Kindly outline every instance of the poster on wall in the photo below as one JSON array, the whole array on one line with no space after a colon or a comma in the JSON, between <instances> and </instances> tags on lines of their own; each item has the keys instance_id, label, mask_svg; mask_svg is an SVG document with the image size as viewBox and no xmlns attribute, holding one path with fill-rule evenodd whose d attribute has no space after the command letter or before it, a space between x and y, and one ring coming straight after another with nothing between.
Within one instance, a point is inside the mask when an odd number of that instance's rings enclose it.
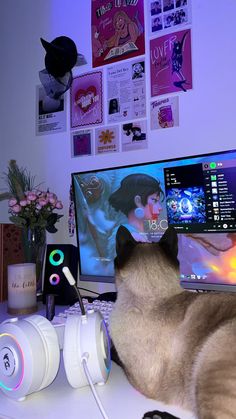
<instances>
[{"instance_id":1,"label":"poster on wall","mask_svg":"<svg viewBox=\"0 0 236 419\"><path fill-rule=\"evenodd\" d=\"M163 33L168 31L172 28L179 28L187 24L191 24L191 0L159 0L157 1L149 0L149 20L150 24L149 27L149 31L151 35L155 35L161 31Z\"/></svg>"},{"instance_id":2,"label":"poster on wall","mask_svg":"<svg viewBox=\"0 0 236 419\"><path fill-rule=\"evenodd\" d=\"M91 155L92 153L92 130L81 130L77 131L73 131L71 134L71 153L72 157L77 157L87 155Z\"/></svg>"},{"instance_id":3,"label":"poster on wall","mask_svg":"<svg viewBox=\"0 0 236 419\"><path fill-rule=\"evenodd\" d=\"M101 154L114 152L118 152L119 150L119 127L118 125L116 126L110 126L98 128L95 131L95 154Z\"/></svg>"},{"instance_id":4,"label":"poster on wall","mask_svg":"<svg viewBox=\"0 0 236 419\"><path fill-rule=\"evenodd\" d=\"M107 67L107 96L108 100L107 104L108 118L108 122L117 122L139 118L146 117L146 88L145 65L144 59L142 60L135 60L114 65Z\"/></svg>"},{"instance_id":5,"label":"poster on wall","mask_svg":"<svg viewBox=\"0 0 236 419\"><path fill-rule=\"evenodd\" d=\"M102 79L102 71L95 71L93 72L87 73L74 78L72 84L70 91L71 107L71 128L87 126L92 125L97 125L103 123L103 102Z\"/></svg>"},{"instance_id":6,"label":"poster on wall","mask_svg":"<svg viewBox=\"0 0 236 419\"><path fill-rule=\"evenodd\" d=\"M168 128L179 126L179 100L178 95L174 97L170 97L159 100L151 101L151 130L157 129Z\"/></svg>"},{"instance_id":7,"label":"poster on wall","mask_svg":"<svg viewBox=\"0 0 236 419\"><path fill-rule=\"evenodd\" d=\"M45 91L43 87L40 85L36 87L36 136L51 134L66 131L66 95L61 96L59 99L54 99L47 96Z\"/></svg>"},{"instance_id":8,"label":"poster on wall","mask_svg":"<svg viewBox=\"0 0 236 419\"><path fill-rule=\"evenodd\" d=\"M136 122L127 123L122 125L122 134L121 139L122 147L122 151L132 151L140 149L145 149L148 147L147 132L147 121L145 120L134 121Z\"/></svg>"},{"instance_id":9,"label":"poster on wall","mask_svg":"<svg viewBox=\"0 0 236 419\"><path fill-rule=\"evenodd\" d=\"M151 96L158 96L164 94L168 94L173 92L186 91L192 88L192 71L191 48L191 32L190 28L185 30L179 31L150 40L150 60L151 82Z\"/></svg>"},{"instance_id":10,"label":"poster on wall","mask_svg":"<svg viewBox=\"0 0 236 419\"><path fill-rule=\"evenodd\" d=\"M91 0L92 13L91 14L91 32L92 54L92 65L95 67L138 56L145 54L144 20L144 0L112 0L108 1L102 0Z\"/></svg>"}]
</instances>

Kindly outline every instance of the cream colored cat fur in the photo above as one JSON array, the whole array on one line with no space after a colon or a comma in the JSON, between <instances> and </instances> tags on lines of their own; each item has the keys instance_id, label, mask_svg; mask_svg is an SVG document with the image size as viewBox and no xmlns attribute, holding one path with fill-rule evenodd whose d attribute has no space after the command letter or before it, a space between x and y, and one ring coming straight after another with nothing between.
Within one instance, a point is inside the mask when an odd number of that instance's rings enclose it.
<instances>
[{"instance_id":1,"label":"cream colored cat fur","mask_svg":"<svg viewBox=\"0 0 236 419\"><path fill-rule=\"evenodd\" d=\"M223 419L236 418L236 295L225 293L196 293L185 291L180 287L177 256L177 236L174 229L168 229L159 244L149 243L136 243L128 231L124 227L120 227L117 234L116 283L118 295L110 322L111 337L128 378L133 386L148 397L170 404L178 405L195 413L198 419Z\"/></svg>"}]
</instances>

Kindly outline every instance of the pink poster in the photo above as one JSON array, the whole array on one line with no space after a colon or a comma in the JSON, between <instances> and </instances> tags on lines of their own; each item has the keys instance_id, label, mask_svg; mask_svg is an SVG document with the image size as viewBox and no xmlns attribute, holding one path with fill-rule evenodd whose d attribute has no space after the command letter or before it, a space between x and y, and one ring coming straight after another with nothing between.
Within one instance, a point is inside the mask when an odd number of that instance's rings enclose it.
<instances>
[{"instance_id":1,"label":"pink poster","mask_svg":"<svg viewBox=\"0 0 236 419\"><path fill-rule=\"evenodd\" d=\"M103 121L103 112L102 89L102 71L94 71L96 72L87 73L74 78L72 83L71 90L71 128L84 126L101 124Z\"/></svg>"},{"instance_id":2,"label":"pink poster","mask_svg":"<svg viewBox=\"0 0 236 419\"><path fill-rule=\"evenodd\" d=\"M151 97L174 92L185 91L192 89L192 73L191 50L191 33L190 29L187 29L150 40L150 57L151 79Z\"/></svg>"},{"instance_id":3,"label":"pink poster","mask_svg":"<svg viewBox=\"0 0 236 419\"><path fill-rule=\"evenodd\" d=\"M143 0L92 0L92 18L91 27L92 49L92 65L95 67L138 56L145 53L144 22L144 7Z\"/></svg>"}]
</instances>

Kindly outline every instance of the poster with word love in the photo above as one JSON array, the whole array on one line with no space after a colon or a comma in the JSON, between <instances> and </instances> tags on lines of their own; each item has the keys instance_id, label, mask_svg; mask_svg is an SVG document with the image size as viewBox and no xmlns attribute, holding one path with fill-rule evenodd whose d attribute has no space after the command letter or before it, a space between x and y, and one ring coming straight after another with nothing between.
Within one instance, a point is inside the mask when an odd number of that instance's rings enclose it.
<instances>
[{"instance_id":1,"label":"poster with word love","mask_svg":"<svg viewBox=\"0 0 236 419\"><path fill-rule=\"evenodd\" d=\"M150 58L151 80L151 96L158 96L164 94L168 94L173 92L186 91L192 88L192 72L191 49L191 30L187 29L166 35L150 40Z\"/></svg>"},{"instance_id":2,"label":"poster with word love","mask_svg":"<svg viewBox=\"0 0 236 419\"><path fill-rule=\"evenodd\" d=\"M102 80L102 71L97 71L95 72L87 73L74 78L72 83L71 90L71 128L102 124L103 120L103 103Z\"/></svg>"}]
</instances>

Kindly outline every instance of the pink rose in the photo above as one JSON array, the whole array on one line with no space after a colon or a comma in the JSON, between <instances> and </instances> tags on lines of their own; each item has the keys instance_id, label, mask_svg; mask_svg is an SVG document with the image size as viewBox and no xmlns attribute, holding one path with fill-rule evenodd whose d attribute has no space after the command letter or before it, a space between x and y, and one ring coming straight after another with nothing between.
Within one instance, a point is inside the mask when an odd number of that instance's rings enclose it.
<instances>
[{"instance_id":1,"label":"pink rose","mask_svg":"<svg viewBox=\"0 0 236 419\"><path fill-rule=\"evenodd\" d=\"M56 203L56 199L53 197L49 197L49 201L51 205L52 203L54 205Z\"/></svg>"},{"instance_id":2,"label":"pink rose","mask_svg":"<svg viewBox=\"0 0 236 419\"><path fill-rule=\"evenodd\" d=\"M21 207L23 207L27 206L27 200L21 200L19 203Z\"/></svg>"},{"instance_id":3,"label":"pink rose","mask_svg":"<svg viewBox=\"0 0 236 419\"><path fill-rule=\"evenodd\" d=\"M38 199L38 204L42 207L46 205L47 204L47 200L43 198L39 198L41 199Z\"/></svg>"},{"instance_id":4,"label":"pink rose","mask_svg":"<svg viewBox=\"0 0 236 419\"><path fill-rule=\"evenodd\" d=\"M16 213L16 214L20 212L21 210L21 208L19 204L17 204L11 207L12 212Z\"/></svg>"},{"instance_id":5,"label":"pink rose","mask_svg":"<svg viewBox=\"0 0 236 419\"><path fill-rule=\"evenodd\" d=\"M63 205L61 201L57 201L56 206L57 209L62 209L63 207Z\"/></svg>"},{"instance_id":6,"label":"pink rose","mask_svg":"<svg viewBox=\"0 0 236 419\"><path fill-rule=\"evenodd\" d=\"M27 197L28 200L31 201L35 201L37 199L37 195L33 192L30 192Z\"/></svg>"},{"instance_id":7,"label":"pink rose","mask_svg":"<svg viewBox=\"0 0 236 419\"><path fill-rule=\"evenodd\" d=\"M11 198L8 202L9 207L11 207L17 204L17 200L15 198Z\"/></svg>"}]
</instances>

